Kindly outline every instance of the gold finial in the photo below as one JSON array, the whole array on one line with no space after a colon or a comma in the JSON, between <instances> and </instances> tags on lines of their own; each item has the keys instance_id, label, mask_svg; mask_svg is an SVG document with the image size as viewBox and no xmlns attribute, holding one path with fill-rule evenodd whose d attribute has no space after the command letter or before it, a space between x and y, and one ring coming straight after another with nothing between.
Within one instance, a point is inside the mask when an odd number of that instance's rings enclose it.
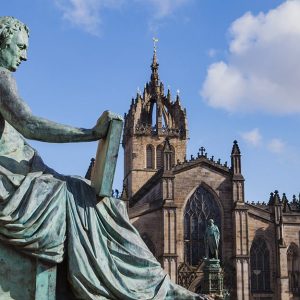
<instances>
[{"instance_id":1,"label":"gold finial","mask_svg":"<svg viewBox=\"0 0 300 300\"><path fill-rule=\"evenodd\" d=\"M158 45L156 45L159 40L157 38L153 37L154 48L154 52L156 52L157 46Z\"/></svg>"}]
</instances>

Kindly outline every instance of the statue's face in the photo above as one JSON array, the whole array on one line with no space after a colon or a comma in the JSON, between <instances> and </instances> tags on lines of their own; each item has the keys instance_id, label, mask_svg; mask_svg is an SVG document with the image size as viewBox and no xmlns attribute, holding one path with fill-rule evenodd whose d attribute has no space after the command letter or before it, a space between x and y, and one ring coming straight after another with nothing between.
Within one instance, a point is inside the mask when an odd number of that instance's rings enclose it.
<instances>
[{"instance_id":1,"label":"statue's face","mask_svg":"<svg viewBox=\"0 0 300 300\"><path fill-rule=\"evenodd\" d=\"M27 60L28 37L28 36L27 32L23 29L22 30L15 32L12 37L9 44L7 44L5 48L0 50L0 65L5 68L13 72L15 72L20 64L22 63L20 62Z\"/></svg>"}]
</instances>

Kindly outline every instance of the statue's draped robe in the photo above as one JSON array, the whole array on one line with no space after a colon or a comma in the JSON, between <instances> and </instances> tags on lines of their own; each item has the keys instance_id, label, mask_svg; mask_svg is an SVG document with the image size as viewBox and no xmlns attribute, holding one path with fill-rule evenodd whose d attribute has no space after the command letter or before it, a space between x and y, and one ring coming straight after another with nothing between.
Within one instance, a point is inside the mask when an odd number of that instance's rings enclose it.
<instances>
[{"instance_id":1,"label":"statue's draped robe","mask_svg":"<svg viewBox=\"0 0 300 300\"><path fill-rule=\"evenodd\" d=\"M46 166L37 153L14 128L2 116L0 110L0 242L10 245L19 251L51 263L61 263L65 252L68 252L68 266L69 280L76 296L81 299L201 299L200 297L172 283L128 219L125 207L121 201L116 199L107 197L97 204L95 192L85 180L76 177L62 176ZM9 82L13 81L12 77L8 77ZM2 93L0 97L6 97Z\"/></svg>"},{"instance_id":2,"label":"statue's draped robe","mask_svg":"<svg viewBox=\"0 0 300 300\"><path fill-rule=\"evenodd\" d=\"M220 237L220 233L218 228L217 226L213 224L214 225L210 226L207 228L205 233L206 247L208 247L208 248L210 252L214 257L215 259L215 254L216 256L218 250Z\"/></svg>"}]
</instances>

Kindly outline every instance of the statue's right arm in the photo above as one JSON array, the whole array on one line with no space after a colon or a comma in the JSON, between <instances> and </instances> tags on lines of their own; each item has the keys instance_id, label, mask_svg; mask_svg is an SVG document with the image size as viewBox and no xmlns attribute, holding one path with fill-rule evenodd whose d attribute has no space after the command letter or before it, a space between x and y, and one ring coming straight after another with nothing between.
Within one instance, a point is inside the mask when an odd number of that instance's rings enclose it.
<instances>
[{"instance_id":1,"label":"statue's right arm","mask_svg":"<svg viewBox=\"0 0 300 300\"><path fill-rule=\"evenodd\" d=\"M40 117L34 116L26 103L22 100L18 94L15 81L8 70L0 70L0 112L4 119L26 138L40 141L60 143L70 142L91 141L97 140L105 136L107 131L108 126L105 122L100 126L89 129L78 128L53 122Z\"/></svg>"}]
</instances>

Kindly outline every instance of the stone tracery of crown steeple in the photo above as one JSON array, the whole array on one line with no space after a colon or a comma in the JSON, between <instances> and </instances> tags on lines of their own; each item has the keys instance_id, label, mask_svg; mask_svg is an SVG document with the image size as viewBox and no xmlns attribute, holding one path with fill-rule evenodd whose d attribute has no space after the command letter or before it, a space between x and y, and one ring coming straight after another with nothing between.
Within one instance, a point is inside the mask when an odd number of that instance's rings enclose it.
<instances>
[{"instance_id":1,"label":"stone tracery of crown steeple","mask_svg":"<svg viewBox=\"0 0 300 300\"><path fill-rule=\"evenodd\" d=\"M172 102L170 89L165 96L163 83L160 81L158 72L159 66L156 48L154 49L151 66L151 72L150 81L146 83L142 93L138 92L136 97L133 101L125 120L125 129L128 134L148 135L171 136L175 136L183 138L187 138L187 130L186 113L180 104L179 95L177 95L176 100Z\"/></svg>"}]
</instances>

